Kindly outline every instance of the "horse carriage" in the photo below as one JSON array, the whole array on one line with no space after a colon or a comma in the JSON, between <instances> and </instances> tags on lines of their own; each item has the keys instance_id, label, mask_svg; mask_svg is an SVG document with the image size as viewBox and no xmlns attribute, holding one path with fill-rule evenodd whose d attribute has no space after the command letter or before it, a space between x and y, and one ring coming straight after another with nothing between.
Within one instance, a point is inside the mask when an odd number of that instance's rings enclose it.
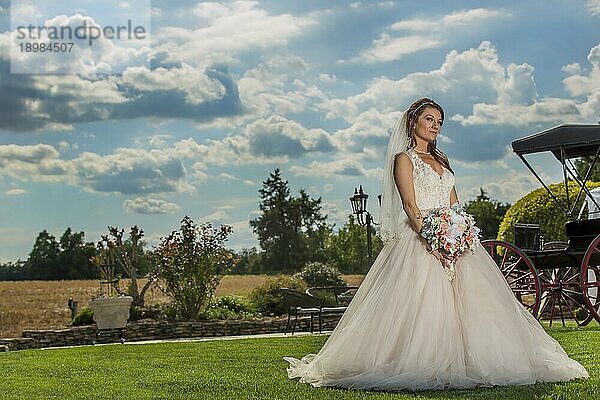
<instances>
[{"instance_id":1,"label":"horse carriage","mask_svg":"<svg viewBox=\"0 0 600 400\"><path fill-rule=\"evenodd\" d=\"M544 242L540 240L539 225L525 224L515 226L515 243L497 240L486 240L481 243L497 264L517 299L538 318L548 318L550 323L559 316L564 326L565 319L573 319L580 325L585 325L594 319L600 323L600 188L591 191L586 185L592 169L600 160L600 125L562 125L512 142L513 150L548 192L553 201L558 204L569 220L564 226L568 242ZM524 156L550 151L562 166L566 195L566 203L552 192ZM580 157L593 157L588 169L581 177L572 161ZM577 190L571 194L569 182L575 182ZM583 206L576 210L583 201Z\"/></svg>"}]
</instances>

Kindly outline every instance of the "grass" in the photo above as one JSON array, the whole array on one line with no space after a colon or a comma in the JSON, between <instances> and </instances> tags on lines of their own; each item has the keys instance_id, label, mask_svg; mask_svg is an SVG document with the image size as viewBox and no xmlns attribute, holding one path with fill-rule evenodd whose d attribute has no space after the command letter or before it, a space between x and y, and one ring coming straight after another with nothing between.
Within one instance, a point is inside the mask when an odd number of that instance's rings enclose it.
<instances>
[{"instance_id":1,"label":"grass","mask_svg":"<svg viewBox=\"0 0 600 400\"><path fill-rule=\"evenodd\" d=\"M516 387L502 387L462 390L427 391L418 393L396 392L353 391L331 388L315 388L287 378L283 356L300 357L308 353L317 353L328 337L324 335L208 341L202 342L114 345L0 353L0 399L219 399L303 399L501 399L505 400L542 399L597 399L600 385L600 327L595 323L587 328L563 327L549 327L548 332L558 340L569 354L583 364L591 375L590 379L562 383L544 384Z\"/></svg>"},{"instance_id":2,"label":"grass","mask_svg":"<svg viewBox=\"0 0 600 400\"><path fill-rule=\"evenodd\" d=\"M21 332L26 329L63 329L70 321L71 313L67 304L69 297L78 301L80 309L88 305L89 301L100 289L98 280L74 280L70 281L0 281L0 338L17 337L21 336ZM216 295L236 294L246 296L257 286L266 281L268 275L226 275L222 280L217 290ZM159 304L167 304L169 300L158 287L154 286L146 294L146 304L150 305ZM343 275L344 279L352 286L358 285L363 279L363 275Z\"/></svg>"}]
</instances>

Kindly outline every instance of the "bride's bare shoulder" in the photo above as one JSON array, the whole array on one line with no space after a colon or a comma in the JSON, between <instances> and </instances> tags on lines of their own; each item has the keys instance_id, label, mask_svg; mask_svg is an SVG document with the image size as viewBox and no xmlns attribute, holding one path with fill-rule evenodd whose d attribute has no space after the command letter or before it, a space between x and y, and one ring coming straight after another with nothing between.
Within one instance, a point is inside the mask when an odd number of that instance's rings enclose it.
<instances>
[{"instance_id":1,"label":"bride's bare shoulder","mask_svg":"<svg viewBox=\"0 0 600 400\"><path fill-rule=\"evenodd\" d=\"M401 153L397 153L394 157L395 165L397 167L406 168L410 168L408 169L412 170L413 166L412 160L410 158L406 153L402 152Z\"/></svg>"}]
</instances>

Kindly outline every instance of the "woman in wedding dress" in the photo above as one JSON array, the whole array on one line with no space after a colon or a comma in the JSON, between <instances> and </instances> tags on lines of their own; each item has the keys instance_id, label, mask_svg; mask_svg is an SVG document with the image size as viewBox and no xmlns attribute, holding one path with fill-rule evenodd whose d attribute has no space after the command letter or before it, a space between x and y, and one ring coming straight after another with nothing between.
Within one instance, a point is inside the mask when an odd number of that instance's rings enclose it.
<instances>
[{"instance_id":1,"label":"woman in wedding dress","mask_svg":"<svg viewBox=\"0 0 600 400\"><path fill-rule=\"evenodd\" d=\"M385 244L336 327L318 354L310 354L300 358L284 357L290 364L287 370L289 378L297 378L316 387L331 386L353 389L398 390L416 390L501 385L521 385L543 382L564 381L589 375L577 361L569 358L558 342L549 336L534 317L517 301L495 263L481 246L461 256L455 263L455 276L453 280L447 279L448 260L437 251L431 252L419 233L426 210L458 203L454 175L446 157L436 146L436 139L442 126L444 115L442 108L431 99L419 99L405 111L393 130L386 153L381 213L381 237Z\"/></svg>"}]
</instances>

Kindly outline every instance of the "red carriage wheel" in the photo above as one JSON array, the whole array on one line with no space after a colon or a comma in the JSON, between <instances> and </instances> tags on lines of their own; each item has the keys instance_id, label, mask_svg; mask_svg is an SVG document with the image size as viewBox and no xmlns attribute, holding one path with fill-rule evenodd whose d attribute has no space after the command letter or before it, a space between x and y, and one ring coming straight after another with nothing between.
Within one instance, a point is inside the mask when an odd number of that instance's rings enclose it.
<instances>
[{"instance_id":1,"label":"red carriage wheel","mask_svg":"<svg viewBox=\"0 0 600 400\"><path fill-rule=\"evenodd\" d=\"M600 323L600 234L590 244L583 258L581 269L581 283L584 300L587 307L587 310L594 319Z\"/></svg>"},{"instance_id":2,"label":"red carriage wheel","mask_svg":"<svg viewBox=\"0 0 600 400\"><path fill-rule=\"evenodd\" d=\"M493 240L486 240L481 242L483 246L494 261L498 266L515 296L533 315L537 317L540 304L541 287L539 278L532 262L522 251L515 246L505 241Z\"/></svg>"},{"instance_id":3,"label":"red carriage wheel","mask_svg":"<svg viewBox=\"0 0 600 400\"><path fill-rule=\"evenodd\" d=\"M585 326L593 319L591 313L587 312L587 307L583 299L580 278L580 267L560 267L541 270L538 276L541 282L542 294L540 298L540 306L538 319L547 318L551 327L554 318L560 316L563 326L565 326L565 316L570 319L574 320L579 326Z\"/></svg>"}]
</instances>

